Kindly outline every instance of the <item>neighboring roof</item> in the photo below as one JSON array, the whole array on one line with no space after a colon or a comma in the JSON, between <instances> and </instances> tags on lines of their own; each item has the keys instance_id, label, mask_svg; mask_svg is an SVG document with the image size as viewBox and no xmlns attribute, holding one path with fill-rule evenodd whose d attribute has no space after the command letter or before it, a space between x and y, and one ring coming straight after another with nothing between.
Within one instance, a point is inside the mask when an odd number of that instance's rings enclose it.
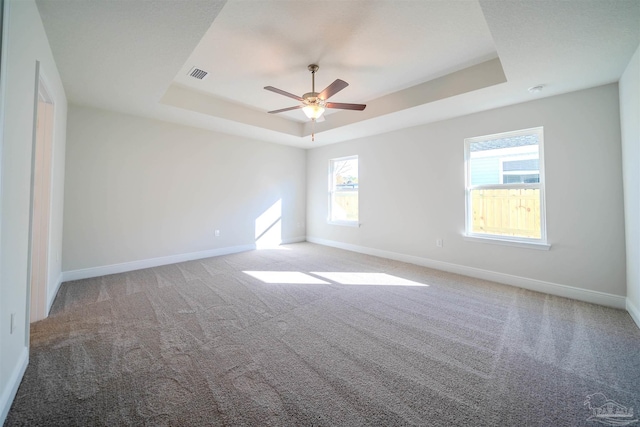
<instances>
[{"instance_id":1,"label":"neighboring roof","mask_svg":"<svg viewBox=\"0 0 640 427\"><path fill-rule=\"evenodd\" d=\"M506 148L525 146L538 144L538 137L535 135L526 135L495 139L491 140L472 143L469 147L471 152L475 152Z\"/></svg>"}]
</instances>

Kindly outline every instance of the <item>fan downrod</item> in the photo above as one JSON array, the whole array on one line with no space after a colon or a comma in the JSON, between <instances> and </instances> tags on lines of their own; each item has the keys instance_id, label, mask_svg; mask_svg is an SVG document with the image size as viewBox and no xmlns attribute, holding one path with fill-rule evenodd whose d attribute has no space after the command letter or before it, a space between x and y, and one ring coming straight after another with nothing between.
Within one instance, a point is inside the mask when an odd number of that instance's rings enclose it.
<instances>
[{"instance_id":1,"label":"fan downrod","mask_svg":"<svg viewBox=\"0 0 640 427\"><path fill-rule=\"evenodd\" d=\"M303 98L310 103L316 103L316 98L318 94L318 93L315 92L315 73L318 71L319 67L317 64L310 64L309 66L308 64L308 69L312 74L312 91L303 95Z\"/></svg>"}]
</instances>

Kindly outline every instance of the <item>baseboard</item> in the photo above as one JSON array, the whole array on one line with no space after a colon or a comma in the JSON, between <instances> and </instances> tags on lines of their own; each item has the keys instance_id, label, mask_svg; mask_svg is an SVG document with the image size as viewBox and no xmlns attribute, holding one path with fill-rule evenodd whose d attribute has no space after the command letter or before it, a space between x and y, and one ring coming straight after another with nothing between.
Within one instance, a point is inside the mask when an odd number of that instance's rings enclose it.
<instances>
[{"instance_id":1,"label":"baseboard","mask_svg":"<svg viewBox=\"0 0 640 427\"><path fill-rule=\"evenodd\" d=\"M48 300L47 301L47 306L46 315L48 316L50 312L53 303L61 285L63 281L63 273L61 272L58 277L56 284L52 292L49 292L47 296Z\"/></svg>"},{"instance_id":2,"label":"baseboard","mask_svg":"<svg viewBox=\"0 0 640 427\"><path fill-rule=\"evenodd\" d=\"M627 297L626 300L626 309L638 327L640 328L640 310L633 304L631 300Z\"/></svg>"},{"instance_id":3,"label":"baseboard","mask_svg":"<svg viewBox=\"0 0 640 427\"><path fill-rule=\"evenodd\" d=\"M281 244L290 244L304 242L306 241L306 236L299 236L297 237L282 239Z\"/></svg>"},{"instance_id":4,"label":"baseboard","mask_svg":"<svg viewBox=\"0 0 640 427\"><path fill-rule=\"evenodd\" d=\"M242 252L256 249L256 244L249 244L202 251L168 256L109 265L68 271L63 272L61 282L91 278L148 268L194 260Z\"/></svg>"},{"instance_id":5,"label":"baseboard","mask_svg":"<svg viewBox=\"0 0 640 427\"><path fill-rule=\"evenodd\" d=\"M308 236L306 241L360 253L391 259L449 272L496 282L539 292L621 309L625 309L628 303L625 297L621 296L554 283L471 267L409 255L366 247Z\"/></svg>"},{"instance_id":6,"label":"baseboard","mask_svg":"<svg viewBox=\"0 0 640 427\"><path fill-rule=\"evenodd\" d=\"M25 372L28 365L29 357L29 351L27 347L24 347L23 351L5 387L0 396L0 425L4 425L6 419L16 394Z\"/></svg>"}]
</instances>

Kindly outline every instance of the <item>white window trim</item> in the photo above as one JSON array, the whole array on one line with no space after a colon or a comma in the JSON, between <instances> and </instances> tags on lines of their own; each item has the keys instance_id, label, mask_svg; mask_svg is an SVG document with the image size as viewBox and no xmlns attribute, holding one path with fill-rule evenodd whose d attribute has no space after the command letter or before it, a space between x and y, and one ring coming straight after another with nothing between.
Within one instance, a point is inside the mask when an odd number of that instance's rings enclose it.
<instances>
[{"instance_id":1,"label":"white window trim","mask_svg":"<svg viewBox=\"0 0 640 427\"><path fill-rule=\"evenodd\" d=\"M465 139L464 151L465 171L465 230L463 234L463 240L527 248L549 250L551 246L547 239L546 216L545 188L546 180L544 165L544 137L543 126L515 131L505 132ZM470 232L472 224L472 217L470 209L470 198L471 190L478 189L490 189L492 188L538 188L540 192L540 218L541 238L538 239ZM524 184L498 184L470 186L469 181L471 173L470 168L470 144L489 140L529 135L533 133L538 133L539 165L540 182ZM502 182L502 169L500 178Z\"/></svg>"},{"instance_id":2,"label":"white window trim","mask_svg":"<svg viewBox=\"0 0 640 427\"><path fill-rule=\"evenodd\" d=\"M356 228L360 227L361 224L357 221L340 221L327 219L327 224L334 225L352 227L356 227Z\"/></svg>"},{"instance_id":3,"label":"white window trim","mask_svg":"<svg viewBox=\"0 0 640 427\"><path fill-rule=\"evenodd\" d=\"M331 220L332 204L332 195L335 190L334 190L333 186L334 182L333 183L334 175L333 166L335 162L352 160L355 159L359 161L358 155L351 155L349 156L329 159L329 163L328 182L328 201L327 220L327 224L334 225L352 227L360 227L359 218L359 213L358 216L358 220L353 221L345 220ZM358 206L359 204L359 182L358 184ZM359 164L358 167L359 170Z\"/></svg>"},{"instance_id":4,"label":"white window trim","mask_svg":"<svg viewBox=\"0 0 640 427\"><path fill-rule=\"evenodd\" d=\"M543 250L547 251L551 248L550 244L546 243L515 238L516 237L506 236L482 235L470 235L465 233L462 238L466 241L501 245L524 248Z\"/></svg>"}]
</instances>

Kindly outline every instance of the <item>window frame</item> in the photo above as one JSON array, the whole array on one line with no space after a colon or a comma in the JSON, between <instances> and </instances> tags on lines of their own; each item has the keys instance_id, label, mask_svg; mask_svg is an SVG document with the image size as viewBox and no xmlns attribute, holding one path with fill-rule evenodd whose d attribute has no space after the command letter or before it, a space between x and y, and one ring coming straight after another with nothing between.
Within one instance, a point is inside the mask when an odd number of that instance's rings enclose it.
<instances>
[{"instance_id":1,"label":"window frame","mask_svg":"<svg viewBox=\"0 0 640 427\"><path fill-rule=\"evenodd\" d=\"M358 163L358 172L359 170L359 155L351 155L347 156L329 159L328 174L328 200L327 223L333 225L337 225L355 227L360 227L359 220L360 217L359 212L359 172L358 175L358 184L357 188L351 189L356 191L358 195L358 219L354 220L338 220L332 219L333 205L333 197L334 193L339 192L334 187L335 178L334 177L334 164L341 161L356 160Z\"/></svg>"},{"instance_id":2,"label":"window frame","mask_svg":"<svg viewBox=\"0 0 640 427\"><path fill-rule=\"evenodd\" d=\"M547 237L545 186L546 182L544 160L544 130L541 126L521 130L502 132L494 134L465 138L464 143L465 196L465 230L463 235L466 240L471 241L500 244L512 246L545 250L549 250L551 246L548 242ZM491 189L498 189L539 189L540 203L540 238L532 238L500 235L487 233L472 232L473 215L472 196L472 190ZM471 185L471 154L470 147L474 143L522 136L536 134L538 139L539 183L519 183L503 184L503 160L500 158L500 184L493 184Z\"/></svg>"}]
</instances>

